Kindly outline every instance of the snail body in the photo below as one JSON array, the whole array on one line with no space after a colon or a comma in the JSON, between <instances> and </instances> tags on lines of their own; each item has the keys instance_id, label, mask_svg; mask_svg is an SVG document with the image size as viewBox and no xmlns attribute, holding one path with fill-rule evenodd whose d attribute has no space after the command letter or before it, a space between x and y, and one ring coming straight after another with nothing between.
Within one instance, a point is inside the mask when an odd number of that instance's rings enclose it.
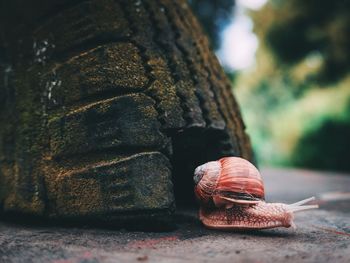
<instances>
[{"instance_id":1,"label":"snail body","mask_svg":"<svg viewBox=\"0 0 350 263\"><path fill-rule=\"evenodd\" d=\"M315 199L312 197L293 204L269 203L265 202L264 186L262 178L256 167L248 161L238 157L226 157L219 160L206 163L196 168L194 176L195 188L195 194L200 204L200 210L199 215L200 219L205 226L209 228L230 230L241 229L261 229L279 227L287 227L294 226L293 220L294 216L294 212L317 208L317 205L303 205Z\"/></svg>"}]
</instances>

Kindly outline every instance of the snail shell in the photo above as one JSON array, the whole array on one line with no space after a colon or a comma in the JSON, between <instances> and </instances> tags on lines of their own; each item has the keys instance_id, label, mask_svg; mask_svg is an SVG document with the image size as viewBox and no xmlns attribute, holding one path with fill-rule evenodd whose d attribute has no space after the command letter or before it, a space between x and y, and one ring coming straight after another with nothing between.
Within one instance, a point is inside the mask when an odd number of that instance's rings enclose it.
<instances>
[{"instance_id":1,"label":"snail shell","mask_svg":"<svg viewBox=\"0 0 350 263\"><path fill-rule=\"evenodd\" d=\"M207 206L213 205L216 207L220 207L227 206L227 208L232 207L233 203L242 204L254 204L264 200L264 187L261 175L255 166L246 160L238 157L226 157L219 160L206 163L196 168L194 175L195 187L195 194L200 203Z\"/></svg>"},{"instance_id":2,"label":"snail shell","mask_svg":"<svg viewBox=\"0 0 350 263\"><path fill-rule=\"evenodd\" d=\"M293 220L295 212L298 212L318 208L318 205L305 205L314 200L314 197L308 198L292 204L274 203L266 203L264 200L264 187L261 175L255 166L246 160L236 157L226 157L219 160L206 163L196 168L194 176L195 188L195 194L200 203L199 218L206 227L216 229L234 230L239 229L262 229L278 227L289 227L294 226Z\"/></svg>"}]
</instances>

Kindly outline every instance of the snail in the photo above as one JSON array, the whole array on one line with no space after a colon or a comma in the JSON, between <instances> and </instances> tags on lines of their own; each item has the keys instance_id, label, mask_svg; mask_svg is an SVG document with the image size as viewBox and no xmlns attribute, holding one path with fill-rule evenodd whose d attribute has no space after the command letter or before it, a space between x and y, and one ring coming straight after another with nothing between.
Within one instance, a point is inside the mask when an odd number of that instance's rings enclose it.
<instances>
[{"instance_id":1,"label":"snail","mask_svg":"<svg viewBox=\"0 0 350 263\"><path fill-rule=\"evenodd\" d=\"M315 199L312 197L292 204L274 203L266 203L264 199L264 186L261 175L258 170L253 164L246 160L238 157L224 157L217 161L212 161L204 164L196 168L194 173L195 193L196 197L199 201L200 205L199 218L206 227L214 229L234 230L251 229L263 229L279 227L287 227L295 226L293 222L293 213L311 209L318 208L318 205L304 205Z\"/></svg>"}]
</instances>

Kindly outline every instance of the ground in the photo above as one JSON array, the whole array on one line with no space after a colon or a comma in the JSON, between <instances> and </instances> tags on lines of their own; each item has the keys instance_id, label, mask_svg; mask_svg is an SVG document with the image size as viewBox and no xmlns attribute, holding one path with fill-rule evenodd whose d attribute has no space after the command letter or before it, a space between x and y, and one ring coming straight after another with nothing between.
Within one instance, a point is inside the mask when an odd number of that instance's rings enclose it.
<instances>
[{"instance_id":1,"label":"ground","mask_svg":"<svg viewBox=\"0 0 350 263\"><path fill-rule=\"evenodd\" d=\"M283 228L251 232L222 232L205 229L199 222L193 209L179 211L177 217L177 230L166 232L134 232L83 226L79 227L49 226L42 224L26 224L5 220L0 221L0 262L24 262L81 263L114 262L274 262L350 262L350 176L331 173L325 173L302 170L270 169L262 169L268 201L294 202L310 196L316 195L320 209L305 212L296 215L295 221L297 229Z\"/></svg>"}]
</instances>

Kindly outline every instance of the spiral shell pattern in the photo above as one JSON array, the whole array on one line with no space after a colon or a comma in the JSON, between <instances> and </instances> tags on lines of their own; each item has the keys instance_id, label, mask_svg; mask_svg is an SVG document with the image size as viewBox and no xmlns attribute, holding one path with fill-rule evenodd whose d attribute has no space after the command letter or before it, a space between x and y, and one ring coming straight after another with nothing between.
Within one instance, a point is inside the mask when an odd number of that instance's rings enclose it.
<instances>
[{"instance_id":1,"label":"spiral shell pattern","mask_svg":"<svg viewBox=\"0 0 350 263\"><path fill-rule=\"evenodd\" d=\"M219 207L234 203L245 203L252 204L264 200L264 187L261 175L255 166L246 160L238 157L224 157L219 160L206 163L196 168L194 177L195 185L195 194L200 203L208 206L212 205Z\"/></svg>"}]
</instances>

